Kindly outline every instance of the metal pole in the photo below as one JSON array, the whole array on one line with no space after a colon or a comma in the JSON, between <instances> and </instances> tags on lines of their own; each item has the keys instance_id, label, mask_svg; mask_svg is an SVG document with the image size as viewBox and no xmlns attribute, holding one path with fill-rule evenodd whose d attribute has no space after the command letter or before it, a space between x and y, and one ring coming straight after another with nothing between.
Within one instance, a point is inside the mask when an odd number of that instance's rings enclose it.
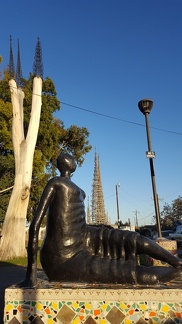
<instances>
[{"instance_id":1,"label":"metal pole","mask_svg":"<svg viewBox=\"0 0 182 324\"><path fill-rule=\"evenodd\" d=\"M118 197L118 183L116 186L116 197L117 211L118 224L118 228L120 228L121 224L120 219L119 204Z\"/></svg>"},{"instance_id":2,"label":"metal pole","mask_svg":"<svg viewBox=\"0 0 182 324\"><path fill-rule=\"evenodd\" d=\"M159 204L158 197L156 189L155 174L154 169L153 158L149 158L150 167L151 175L152 184L153 194L156 217L157 227L158 236L161 237L162 237L161 229L160 218ZM145 113L146 129L147 134L148 150L150 152L152 152L152 148L150 136L150 130L149 123L148 112Z\"/></svg>"}]
</instances>

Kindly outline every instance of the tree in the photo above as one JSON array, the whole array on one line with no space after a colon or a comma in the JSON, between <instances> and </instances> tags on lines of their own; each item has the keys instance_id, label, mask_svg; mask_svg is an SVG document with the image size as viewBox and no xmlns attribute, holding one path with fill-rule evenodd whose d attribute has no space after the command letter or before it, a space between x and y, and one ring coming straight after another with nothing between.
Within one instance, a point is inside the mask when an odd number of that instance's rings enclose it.
<instances>
[{"instance_id":1,"label":"tree","mask_svg":"<svg viewBox=\"0 0 182 324\"><path fill-rule=\"evenodd\" d=\"M5 185L9 187L14 183L13 191L9 205L14 207L8 208L3 226L2 237L0 243L1 250L0 259L8 259L17 256L23 256L25 253L25 241L24 237L26 216L29 198L30 196L30 202L28 210L28 218L31 219L31 216L37 206L40 195L49 177L55 174L55 161L60 151L65 150L73 154L79 165L83 163L84 159L83 157L91 148L87 140L89 133L86 128L79 128L73 124L66 130L62 121L54 118L53 113L60 108L60 103L56 97L56 91L53 83L50 78L46 78L42 84L42 109L40 117L40 126L34 156L34 163L28 155L27 150L28 146L34 147L30 142L31 135L30 126L38 122L32 120L34 117L33 109L34 103L31 103L33 91L33 101L41 97L36 95L41 93L40 86L40 78L35 79L31 74L28 80L24 80L24 92L25 96L23 105L23 92L21 89L17 90L15 81L10 81L11 88L13 92L13 96L12 101L18 98L21 103L19 112L23 117L23 107L24 105L24 122L17 126L21 128L20 132L14 129L17 125L13 121L13 133L14 153L10 138L12 121L12 110L6 72L4 79L0 81L0 111L2 123L0 123L0 153L3 158L4 164L0 162L0 170L1 174L4 179L8 176L6 184L1 182L0 191L4 189ZM1 211L1 218L5 208L5 202L10 192L3 193L4 202ZM29 165L30 172L28 172L28 176L22 173L22 169L24 169L25 164ZM16 158L19 153L19 147L21 151L19 159L21 167L16 164ZM39 89L32 88L32 84L38 79ZM18 200L21 201L21 208L15 207ZM32 184L31 183L31 166L33 163ZM12 203L12 197L17 192L15 201ZM15 155L15 183L14 181L14 157ZM17 175L22 185L18 184ZM14 111L13 120L17 116ZM30 184L31 186L31 196L30 193ZM32 130L35 133L34 126Z\"/></svg>"},{"instance_id":2,"label":"tree","mask_svg":"<svg viewBox=\"0 0 182 324\"><path fill-rule=\"evenodd\" d=\"M182 219L182 196L180 196L174 200L172 204L173 216L175 220L179 220Z\"/></svg>"},{"instance_id":3,"label":"tree","mask_svg":"<svg viewBox=\"0 0 182 324\"><path fill-rule=\"evenodd\" d=\"M162 228L163 230L168 229L170 229L174 227L177 220L181 220L182 218L182 196L180 196L173 201L172 201L171 205L167 204L165 204L161 213L161 222Z\"/></svg>"},{"instance_id":4,"label":"tree","mask_svg":"<svg viewBox=\"0 0 182 324\"><path fill-rule=\"evenodd\" d=\"M0 244L0 258L1 260L19 256L26 256L25 241L25 229L26 215L29 201L34 152L38 133L42 101L41 97L42 89L42 79L36 76L33 80L32 104L30 121L26 136L25 137L23 118L23 108L24 93L21 88L18 88L14 79L10 79L9 83L11 94L11 98L13 109L12 135L15 160L15 174L14 185L11 197L8 206L5 219L3 225Z\"/></svg>"},{"instance_id":5,"label":"tree","mask_svg":"<svg viewBox=\"0 0 182 324\"><path fill-rule=\"evenodd\" d=\"M11 138L12 113L12 108L11 103L7 102L4 102L1 98L0 100L0 155L1 156L0 163L0 189L1 193L0 216L0 224L2 224L4 219L4 216L6 212L11 193L11 190L14 183L14 163L13 148Z\"/></svg>"},{"instance_id":6,"label":"tree","mask_svg":"<svg viewBox=\"0 0 182 324\"><path fill-rule=\"evenodd\" d=\"M0 65L2 63L3 59L1 55L0 56ZM0 76L1 78L2 74L0 71Z\"/></svg>"},{"instance_id":7,"label":"tree","mask_svg":"<svg viewBox=\"0 0 182 324\"><path fill-rule=\"evenodd\" d=\"M172 208L169 204L165 204L161 213L161 226L163 230L172 228L173 224L173 217Z\"/></svg>"}]
</instances>

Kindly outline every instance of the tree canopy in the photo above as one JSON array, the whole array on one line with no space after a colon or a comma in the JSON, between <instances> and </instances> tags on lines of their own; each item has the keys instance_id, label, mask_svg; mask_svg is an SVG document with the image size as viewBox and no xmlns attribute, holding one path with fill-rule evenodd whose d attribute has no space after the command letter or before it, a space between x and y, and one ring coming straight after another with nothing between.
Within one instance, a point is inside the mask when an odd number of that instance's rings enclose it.
<instances>
[{"instance_id":1,"label":"tree canopy","mask_svg":"<svg viewBox=\"0 0 182 324\"><path fill-rule=\"evenodd\" d=\"M182 220L182 196L179 196L179 197L174 200L173 200L171 204L165 204L161 213L161 221L162 229L171 229L176 226L175 225L176 221L181 220Z\"/></svg>"},{"instance_id":2,"label":"tree canopy","mask_svg":"<svg viewBox=\"0 0 182 324\"><path fill-rule=\"evenodd\" d=\"M72 125L67 129L65 129L64 122L54 117L54 113L60 110L60 102L57 98L56 90L53 81L48 77L43 81L42 106L39 130L34 157L32 180L29 206L28 211L28 219L30 220L38 202L43 189L46 183L51 176L55 175L56 169L55 161L61 150L71 153L73 155L79 166L81 166L84 161L85 154L90 151L91 147L88 140L89 132L85 127L77 127L76 125ZM0 189L1 195L0 218L0 222L3 222L11 193L11 189L4 191L4 190L12 187L14 182L14 159L12 141L12 109L10 93L8 82L8 73L5 71L3 79L0 82L0 153L1 157L0 164ZM29 78L23 80L24 86L23 90L25 94L24 103L24 123L25 135L27 131L30 117L32 94L32 83L33 75L30 74Z\"/></svg>"}]
</instances>

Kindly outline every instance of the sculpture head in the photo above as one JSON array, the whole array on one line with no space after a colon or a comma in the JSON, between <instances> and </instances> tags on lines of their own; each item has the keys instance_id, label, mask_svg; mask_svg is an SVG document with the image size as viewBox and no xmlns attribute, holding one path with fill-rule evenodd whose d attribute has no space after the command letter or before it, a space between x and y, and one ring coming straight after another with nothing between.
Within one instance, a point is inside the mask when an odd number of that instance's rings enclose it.
<instances>
[{"instance_id":1,"label":"sculpture head","mask_svg":"<svg viewBox=\"0 0 182 324\"><path fill-rule=\"evenodd\" d=\"M61 176L66 177L64 176L70 177L71 173L73 173L76 169L76 163L74 159L70 154L66 153L60 153L60 154L57 159L57 167L61 174Z\"/></svg>"}]
</instances>

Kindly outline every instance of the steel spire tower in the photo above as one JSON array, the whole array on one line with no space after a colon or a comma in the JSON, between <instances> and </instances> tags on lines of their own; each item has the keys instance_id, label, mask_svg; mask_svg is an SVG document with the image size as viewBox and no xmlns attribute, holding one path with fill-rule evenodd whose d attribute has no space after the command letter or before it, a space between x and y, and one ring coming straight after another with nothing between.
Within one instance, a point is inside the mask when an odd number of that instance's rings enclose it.
<instances>
[{"instance_id":1,"label":"steel spire tower","mask_svg":"<svg viewBox=\"0 0 182 324\"><path fill-rule=\"evenodd\" d=\"M21 66L20 53L20 49L19 38L18 40L18 51L17 60L16 75L16 82L18 87L22 87L23 85L23 81L22 70Z\"/></svg>"},{"instance_id":2,"label":"steel spire tower","mask_svg":"<svg viewBox=\"0 0 182 324\"><path fill-rule=\"evenodd\" d=\"M90 206L89 198L88 196L87 203L87 214L86 212L87 219L87 223L90 224L91 223L91 219Z\"/></svg>"},{"instance_id":3,"label":"steel spire tower","mask_svg":"<svg viewBox=\"0 0 182 324\"><path fill-rule=\"evenodd\" d=\"M107 224L108 222L107 216L105 211L104 200L103 192L102 187L101 176L100 169L100 165L99 156L98 156L95 151L94 168L94 174L92 190L92 215L91 213L92 219L92 223L97 224Z\"/></svg>"},{"instance_id":4,"label":"steel spire tower","mask_svg":"<svg viewBox=\"0 0 182 324\"><path fill-rule=\"evenodd\" d=\"M15 79L15 71L14 60L13 56L12 43L12 38L10 34L10 51L9 64L9 68L10 78Z\"/></svg>"},{"instance_id":5,"label":"steel spire tower","mask_svg":"<svg viewBox=\"0 0 182 324\"><path fill-rule=\"evenodd\" d=\"M33 72L34 76L41 77L43 80L43 68L42 55L42 51L41 47L40 38L38 37L36 46L35 51L34 61L33 66Z\"/></svg>"}]
</instances>

